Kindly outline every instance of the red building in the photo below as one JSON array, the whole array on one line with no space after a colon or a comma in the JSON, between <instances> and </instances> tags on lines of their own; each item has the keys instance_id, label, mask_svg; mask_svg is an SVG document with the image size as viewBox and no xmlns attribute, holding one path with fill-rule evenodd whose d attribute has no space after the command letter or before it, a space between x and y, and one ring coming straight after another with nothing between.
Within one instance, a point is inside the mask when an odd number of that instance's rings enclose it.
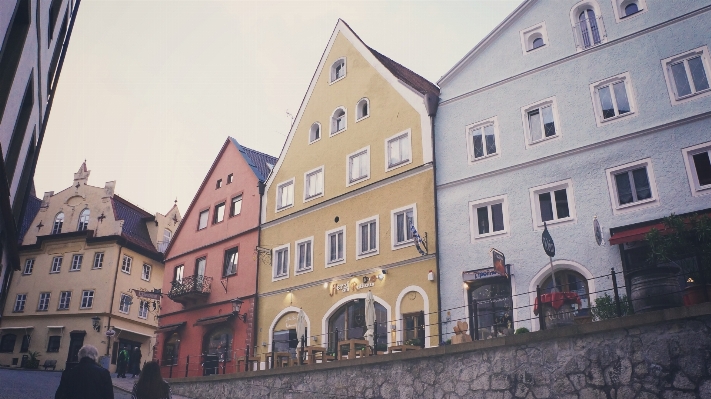
<instances>
[{"instance_id":1,"label":"red building","mask_svg":"<svg viewBox=\"0 0 711 399\"><path fill-rule=\"evenodd\" d=\"M255 301L257 289L257 259L254 254L259 242L260 201L264 182L277 159L273 157L242 146L230 136L225 142L184 216L183 220L166 251L164 276L156 355L160 361L165 376L182 377L186 375L195 376L235 371L235 359L245 355L246 348L253 347Z\"/></svg>"}]
</instances>

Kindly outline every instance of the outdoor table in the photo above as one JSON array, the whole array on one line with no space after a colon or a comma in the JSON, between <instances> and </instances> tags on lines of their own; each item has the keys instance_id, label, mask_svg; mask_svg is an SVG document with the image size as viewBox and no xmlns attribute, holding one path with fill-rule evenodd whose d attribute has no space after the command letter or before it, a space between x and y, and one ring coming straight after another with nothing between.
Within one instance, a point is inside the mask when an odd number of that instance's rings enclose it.
<instances>
[{"instance_id":1,"label":"outdoor table","mask_svg":"<svg viewBox=\"0 0 711 399\"><path fill-rule=\"evenodd\" d=\"M388 353L401 352L403 352L415 350L419 350L422 348L421 347L413 345L398 345L394 346L391 346Z\"/></svg>"},{"instance_id":2,"label":"outdoor table","mask_svg":"<svg viewBox=\"0 0 711 399\"><path fill-rule=\"evenodd\" d=\"M348 354L348 358L356 358L356 346L362 346L369 349L369 341L362 339L349 339L351 340L340 341L338 342L337 351L337 356L340 360L342 358L341 351L342 346L348 346L349 348Z\"/></svg>"},{"instance_id":3,"label":"outdoor table","mask_svg":"<svg viewBox=\"0 0 711 399\"><path fill-rule=\"evenodd\" d=\"M287 363L291 356L289 352L267 352L265 358L266 368L270 368L272 369L278 367L282 367L282 359L286 359Z\"/></svg>"},{"instance_id":4,"label":"outdoor table","mask_svg":"<svg viewBox=\"0 0 711 399\"><path fill-rule=\"evenodd\" d=\"M325 359L327 349L323 347L319 346L309 346L304 349L307 356L305 364L315 364L317 359L316 358L317 354L320 354L322 361Z\"/></svg>"}]
</instances>

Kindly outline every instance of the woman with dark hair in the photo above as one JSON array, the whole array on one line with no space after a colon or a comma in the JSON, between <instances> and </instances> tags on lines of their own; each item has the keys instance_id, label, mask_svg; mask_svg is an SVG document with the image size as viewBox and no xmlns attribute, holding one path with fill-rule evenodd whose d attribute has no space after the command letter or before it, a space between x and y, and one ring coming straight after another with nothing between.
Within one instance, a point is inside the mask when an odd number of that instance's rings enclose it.
<instances>
[{"instance_id":1,"label":"woman with dark hair","mask_svg":"<svg viewBox=\"0 0 711 399\"><path fill-rule=\"evenodd\" d=\"M171 391L168 383L164 381L160 373L160 368L157 362L152 361L145 364L138 381L134 384L131 399L172 399Z\"/></svg>"}]
</instances>

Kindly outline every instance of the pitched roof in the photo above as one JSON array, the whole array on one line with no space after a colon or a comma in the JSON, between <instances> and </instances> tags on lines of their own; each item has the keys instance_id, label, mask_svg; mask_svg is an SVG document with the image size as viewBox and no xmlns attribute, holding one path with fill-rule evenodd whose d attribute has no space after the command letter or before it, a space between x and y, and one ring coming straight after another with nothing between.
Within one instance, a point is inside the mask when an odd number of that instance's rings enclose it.
<instances>
[{"instance_id":1,"label":"pitched roof","mask_svg":"<svg viewBox=\"0 0 711 399\"><path fill-rule=\"evenodd\" d=\"M40 208L41 204L41 200L34 196L30 196L27 201L25 211L18 236L18 243L21 244L23 240L25 235L31 226L31 222L32 223Z\"/></svg>"},{"instance_id":2,"label":"pitched roof","mask_svg":"<svg viewBox=\"0 0 711 399\"><path fill-rule=\"evenodd\" d=\"M237 147L247 163L251 168L258 179L263 182L267 179L273 167L277 162L277 158L261 152L245 147L238 143L236 139L229 137L229 140ZM271 167L267 165L271 165Z\"/></svg>"},{"instance_id":3,"label":"pitched roof","mask_svg":"<svg viewBox=\"0 0 711 399\"><path fill-rule=\"evenodd\" d=\"M366 45L373 55L394 75L399 79L417 91L424 95L429 93L434 95L439 96L440 90L436 85L430 82L416 73Z\"/></svg>"},{"instance_id":4,"label":"pitched roof","mask_svg":"<svg viewBox=\"0 0 711 399\"><path fill-rule=\"evenodd\" d=\"M124 222L121 235L128 241L153 252L158 252L151 239L146 224L146 219L152 217L149 213L115 194L112 198L112 203L116 220L123 220Z\"/></svg>"}]
</instances>

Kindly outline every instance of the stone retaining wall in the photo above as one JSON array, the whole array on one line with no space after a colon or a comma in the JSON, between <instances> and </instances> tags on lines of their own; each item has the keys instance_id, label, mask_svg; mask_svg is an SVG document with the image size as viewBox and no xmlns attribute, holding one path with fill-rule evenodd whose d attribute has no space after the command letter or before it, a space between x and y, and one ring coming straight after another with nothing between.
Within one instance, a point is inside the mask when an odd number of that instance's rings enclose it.
<instances>
[{"instance_id":1,"label":"stone retaining wall","mask_svg":"<svg viewBox=\"0 0 711 399\"><path fill-rule=\"evenodd\" d=\"M266 371L170 380L174 392L194 398L457 398L503 399L508 398L648 399L655 398L711 398L711 303L692 307L673 309L600 322L471 343L434 348L412 352Z\"/></svg>"}]
</instances>

